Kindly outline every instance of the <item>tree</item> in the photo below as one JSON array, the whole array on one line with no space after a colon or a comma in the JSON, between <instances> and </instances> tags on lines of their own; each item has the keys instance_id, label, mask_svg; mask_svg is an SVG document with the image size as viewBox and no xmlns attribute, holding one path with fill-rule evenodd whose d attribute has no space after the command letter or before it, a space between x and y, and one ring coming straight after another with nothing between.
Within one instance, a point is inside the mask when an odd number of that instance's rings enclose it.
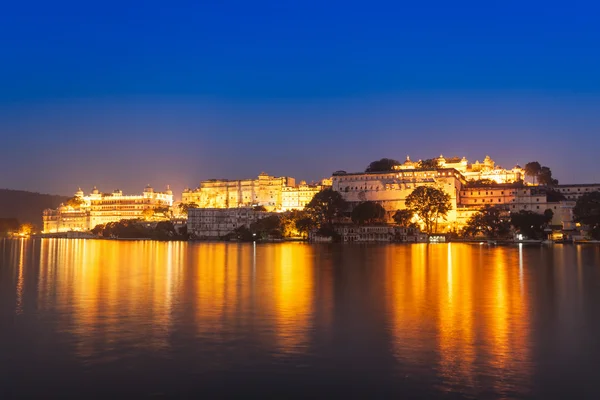
<instances>
[{"instance_id":1,"label":"tree","mask_svg":"<svg viewBox=\"0 0 600 400\"><path fill-rule=\"evenodd\" d=\"M371 162L367 168L366 168L365 172L385 172L394 171L394 166L402 164L398 161L393 159L385 158L375 161Z\"/></svg>"},{"instance_id":2,"label":"tree","mask_svg":"<svg viewBox=\"0 0 600 400\"><path fill-rule=\"evenodd\" d=\"M546 192L547 202L557 202L566 200L566 197L560 192L554 189L549 188Z\"/></svg>"},{"instance_id":3,"label":"tree","mask_svg":"<svg viewBox=\"0 0 600 400\"><path fill-rule=\"evenodd\" d=\"M297 237L301 235L300 231L297 227L297 221L307 217L307 215L304 211L298 210L293 210L280 214L280 220L281 230L284 237Z\"/></svg>"},{"instance_id":4,"label":"tree","mask_svg":"<svg viewBox=\"0 0 600 400\"><path fill-rule=\"evenodd\" d=\"M82 204L83 206L84 201L81 197L77 196L74 196L70 198L63 204L66 206L68 206L74 208L80 208Z\"/></svg>"},{"instance_id":5,"label":"tree","mask_svg":"<svg viewBox=\"0 0 600 400\"><path fill-rule=\"evenodd\" d=\"M91 232L97 235L102 235L105 228L105 224L97 224L91 231Z\"/></svg>"},{"instance_id":6,"label":"tree","mask_svg":"<svg viewBox=\"0 0 600 400\"><path fill-rule=\"evenodd\" d=\"M171 213L170 208L166 206L162 207L158 206L157 207L144 209L142 212L142 216L147 220L150 219L157 217L168 218Z\"/></svg>"},{"instance_id":7,"label":"tree","mask_svg":"<svg viewBox=\"0 0 600 400\"><path fill-rule=\"evenodd\" d=\"M180 203L178 206L180 213L180 214L188 216L188 210L192 208L198 208L198 206L196 203L192 202L187 202L189 203Z\"/></svg>"},{"instance_id":8,"label":"tree","mask_svg":"<svg viewBox=\"0 0 600 400\"><path fill-rule=\"evenodd\" d=\"M366 201L357 205L352 212L351 218L354 223L362 224L369 223L382 222L385 218L386 213L384 208L380 204L370 201Z\"/></svg>"},{"instance_id":9,"label":"tree","mask_svg":"<svg viewBox=\"0 0 600 400\"><path fill-rule=\"evenodd\" d=\"M261 205L257 205L259 206L254 206L253 209L254 211L265 212L267 211L265 207Z\"/></svg>"},{"instance_id":10,"label":"tree","mask_svg":"<svg viewBox=\"0 0 600 400\"><path fill-rule=\"evenodd\" d=\"M558 185L558 180L552 177L552 173L550 168L546 166L541 166L539 162L536 161L525 164L525 174L532 177L535 185L537 179L537 184L548 186L553 186Z\"/></svg>"},{"instance_id":11,"label":"tree","mask_svg":"<svg viewBox=\"0 0 600 400\"><path fill-rule=\"evenodd\" d=\"M154 216L161 215L165 217L169 217L171 213L170 208L167 206L160 207L162 206L158 206L154 208Z\"/></svg>"},{"instance_id":12,"label":"tree","mask_svg":"<svg viewBox=\"0 0 600 400\"><path fill-rule=\"evenodd\" d=\"M170 221L161 221L156 224L155 231L160 234L164 234L168 236L172 236L176 234L176 231L174 226L172 222Z\"/></svg>"},{"instance_id":13,"label":"tree","mask_svg":"<svg viewBox=\"0 0 600 400\"><path fill-rule=\"evenodd\" d=\"M281 238L282 234L281 220L279 215L272 215L260 219L254 222L250 225L250 231L254 234L259 238L266 238L270 237Z\"/></svg>"},{"instance_id":14,"label":"tree","mask_svg":"<svg viewBox=\"0 0 600 400\"><path fill-rule=\"evenodd\" d=\"M577 201L573 211L575 221L590 227L590 235L595 239L600 239L600 192L596 191L594 192L586 193L580 197Z\"/></svg>"},{"instance_id":15,"label":"tree","mask_svg":"<svg viewBox=\"0 0 600 400\"><path fill-rule=\"evenodd\" d=\"M142 215L145 219L149 219L153 217L154 215L154 210L151 208L147 208L142 211Z\"/></svg>"},{"instance_id":16,"label":"tree","mask_svg":"<svg viewBox=\"0 0 600 400\"><path fill-rule=\"evenodd\" d=\"M450 196L442 190L427 186L418 186L406 199L406 208L412 212L418 215L425 225L425 230L428 234L432 233L435 224L436 230L439 218L444 218L451 209Z\"/></svg>"},{"instance_id":17,"label":"tree","mask_svg":"<svg viewBox=\"0 0 600 400\"><path fill-rule=\"evenodd\" d=\"M414 214L413 212L407 209L402 209L404 210L397 210L393 216L395 223L403 227L410 227L415 224L412 221Z\"/></svg>"},{"instance_id":18,"label":"tree","mask_svg":"<svg viewBox=\"0 0 600 400\"><path fill-rule=\"evenodd\" d=\"M485 178L481 179L475 180L471 180L467 183L470 185L477 186L492 186L497 184L498 183L488 178Z\"/></svg>"},{"instance_id":19,"label":"tree","mask_svg":"<svg viewBox=\"0 0 600 400\"><path fill-rule=\"evenodd\" d=\"M34 228L32 224L30 223L22 223L19 227L19 234L24 235L30 235L33 231Z\"/></svg>"},{"instance_id":20,"label":"tree","mask_svg":"<svg viewBox=\"0 0 600 400\"><path fill-rule=\"evenodd\" d=\"M495 238L507 236L510 232L510 219L506 216L502 210L496 207L487 206L473 215L468 221L462 232L464 236L468 236L473 237L481 234L486 237Z\"/></svg>"},{"instance_id":21,"label":"tree","mask_svg":"<svg viewBox=\"0 0 600 400\"><path fill-rule=\"evenodd\" d=\"M347 203L343 198L339 192L337 192L330 188L326 188L317 193L313 198L306 206L304 210L311 216L318 226L320 226L325 223L331 224L335 218L341 215L347 207Z\"/></svg>"},{"instance_id":22,"label":"tree","mask_svg":"<svg viewBox=\"0 0 600 400\"><path fill-rule=\"evenodd\" d=\"M553 211L548 209L542 215L528 210L523 210L517 213L511 213L511 225L515 227L515 229L529 239L539 239L542 237L544 229L552 219L553 215Z\"/></svg>"},{"instance_id":23,"label":"tree","mask_svg":"<svg viewBox=\"0 0 600 400\"><path fill-rule=\"evenodd\" d=\"M558 181L557 179L553 179L552 174L552 173L549 167L543 166L542 166L538 175L538 182L540 185L551 186L558 185Z\"/></svg>"},{"instance_id":24,"label":"tree","mask_svg":"<svg viewBox=\"0 0 600 400\"><path fill-rule=\"evenodd\" d=\"M419 164L417 168L419 170L434 170L438 168L438 163L437 159L425 159L427 160L423 160L419 161Z\"/></svg>"},{"instance_id":25,"label":"tree","mask_svg":"<svg viewBox=\"0 0 600 400\"><path fill-rule=\"evenodd\" d=\"M309 231L310 231L315 227L315 223L312 218L308 217L304 217L295 221L295 226L299 233L305 237L307 236Z\"/></svg>"},{"instance_id":26,"label":"tree","mask_svg":"<svg viewBox=\"0 0 600 400\"><path fill-rule=\"evenodd\" d=\"M541 171L541 166L539 162L535 161L534 162L530 162L525 165L525 175L533 178L533 182L535 183L537 178Z\"/></svg>"}]
</instances>

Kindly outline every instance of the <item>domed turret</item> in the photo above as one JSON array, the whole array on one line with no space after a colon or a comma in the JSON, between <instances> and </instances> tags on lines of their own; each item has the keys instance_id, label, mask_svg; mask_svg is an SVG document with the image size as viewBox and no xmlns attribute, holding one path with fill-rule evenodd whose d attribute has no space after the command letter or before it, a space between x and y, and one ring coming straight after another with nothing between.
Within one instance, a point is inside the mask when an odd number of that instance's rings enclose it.
<instances>
[{"instance_id":1,"label":"domed turret","mask_svg":"<svg viewBox=\"0 0 600 400\"><path fill-rule=\"evenodd\" d=\"M96 195L99 194L99 191L96 186L94 186L92 191L91 193Z\"/></svg>"},{"instance_id":2,"label":"domed turret","mask_svg":"<svg viewBox=\"0 0 600 400\"><path fill-rule=\"evenodd\" d=\"M75 192L75 197L84 197L84 193L80 187L79 187L77 192Z\"/></svg>"},{"instance_id":3,"label":"domed turret","mask_svg":"<svg viewBox=\"0 0 600 400\"><path fill-rule=\"evenodd\" d=\"M171 189L170 190L170 185L167 185L166 192L164 192L168 195L172 195L173 193Z\"/></svg>"},{"instance_id":4,"label":"domed turret","mask_svg":"<svg viewBox=\"0 0 600 400\"><path fill-rule=\"evenodd\" d=\"M144 191L146 193L153 193L154 191L152 187L151 187L149 183L145 188Z\"/></svg>"}]
</instances>

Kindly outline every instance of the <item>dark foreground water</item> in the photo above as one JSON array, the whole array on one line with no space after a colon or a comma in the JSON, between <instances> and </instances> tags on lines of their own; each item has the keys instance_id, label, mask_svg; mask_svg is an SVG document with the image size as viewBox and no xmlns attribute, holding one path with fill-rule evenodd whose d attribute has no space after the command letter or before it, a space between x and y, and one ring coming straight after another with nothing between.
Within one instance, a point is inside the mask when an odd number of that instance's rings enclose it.
<instances>
[{"instance_id":1,"label":"dark foreground water","mask_svg":"<svg viewBox=\"0 0 600 400\"><path fill-rule=\"evenodd\" d=\"M195 398L249 397L280 398L384 397L409 398L600 398L600 247L556 245L552 247L491 247L465 244L353 246L347 245L183 243L131 242L88 240L0 240L0 398L96 398L180 397Z\"/></svg>"}]
</instances>

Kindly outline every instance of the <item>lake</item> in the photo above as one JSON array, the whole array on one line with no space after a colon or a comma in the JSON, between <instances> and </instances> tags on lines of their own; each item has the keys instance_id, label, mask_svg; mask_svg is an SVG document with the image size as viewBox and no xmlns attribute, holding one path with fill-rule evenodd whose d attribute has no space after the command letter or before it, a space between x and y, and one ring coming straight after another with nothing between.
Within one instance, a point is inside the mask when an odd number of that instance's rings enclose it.
<instances>
[{"instance_id":1,"label":"lake","mask_svg":"<svg viewBox=\"0 0 600 400\"><path fill-rule=\"evenodd\" d=\"M273 398L389 397L410 398L600 398L600 246L574 245L493 247L469 244L357 245L288 243L264 244L45 239L0 239L0 398L47 397L113 398L117 395L160 398L169 397L211 398L259 396Z\"/></svg>"}]
</instances>

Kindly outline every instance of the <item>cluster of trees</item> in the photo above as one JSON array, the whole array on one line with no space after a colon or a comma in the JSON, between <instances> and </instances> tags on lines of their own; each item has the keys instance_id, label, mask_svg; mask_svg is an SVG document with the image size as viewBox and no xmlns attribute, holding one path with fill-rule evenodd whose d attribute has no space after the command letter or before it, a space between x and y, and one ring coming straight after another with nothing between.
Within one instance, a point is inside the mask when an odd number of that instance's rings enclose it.
<instances>
[{"instance_id":1,"label":"cluster of trees","mask_svg":"<svg viewBox=\"0 0 600 400\"><path fill-rule=\"evenodd\" d=\"M442 190L434 187L419 186L406 198L406 209L397 211L392 218L396 223L403 226L412 227L416 225L413 220L416 215L423 223L428 234L437 230L438 221L445 218L451 209L450 196ZM347 215L348 206L340 194L330 189L325 189L317 194L305 208L306 216L311 222L313 227L332 231L332 223L335 218ZM349 215L354 223L361 224L369 224L386 222L386 210L379 204L368 200L357 205Z\"/></svg>"},{"instance_id":2,"label":"cluster of trees","mask_svg":"<svg viewBox=\"0 0 600 400\"><path fill-rule=\"evenodd\" d=\"M253 223L248 227L244 226L239 227L223 239L229 240L233 238L244 241L249 241L287 238L300 236L305 237L311 229L315 226L313 220L305 211L293 210L285 213L269 215Z\"/></svg>"},{"instance_id":3,"label":"cluster of trees","mask_svg":"<svg viewBox=\"0 0 600 400\"><path fill-rule=\"evenodd\" d=\"M450 196L442 190L433 187L425 186L419 186L405 199L406 209L412 212L418 216L424 224L426 233L430 234L437 231L439 219L445 219L451 208Z\"/></svg>"},{"instance_id":4,"label":"cluster of trees","mask_svg":"<svg viewBox=\"0 0 600 400\"><path fill-rule=\"evenodd\" d=\"M417 168L419 170L434 170L439 167L438 166L438 160L436 159L428 159L424 160L420 160L418 165Z\"/></svg>"},{"instance_id":5,"label":"cluster of trees","mask_svg":"<svg viewBox=\"0 0 600 400\"><path fill-rule=\"evenodd\" d=\"M157 206L157 207L145 209L142 213L143 217L147 220L152 219L168 219L168 218L172 217L172 213L169 207L164 206L164 207Z\"/></svg>"},{"instance_id":6,"label":"cluster of trees","mask_svg":"<svg viewBox=\"0 0 600 400\"><path fill-rule=\"evenodd\" d=\"M128 220L122 220L105 224L100 224L92 229L92 233L96 234L105 238L149 239L162 240L188 240L187 227L182 227L177 230L171 221L158 221L154 227L150 227L144 224L142 220L134 219Z\"/></svg>"},{"instance_id":7,"label":"cluster of trees","mask_svg":"<svg viewBox=\"0 0 600 400\"><path fill-rule=\"evenodd\" d=\"M584 193L577 201L573 211L575 221L588 227L590 236L594 239L600 240L600 192L596 191L597 192Z\"/></svg>"},{"instance_id":8,"label":"cluster of trees","mask_svg":"<svg viewBox=\"0 0 600 400\"><path fill-rule=\"evenodd\" d=\"M401 164L398 160L386 158L382 158L382 159L371 162L364 172L386 172L393 171L394 167Z\"/></svg>"},{"instance_id":9,"label":"cluster of trees","mask_svg":"<svg viewBox=\"0 0 600 400\"><path fill-rule=\"evenodd\" d=\"M558 180L552 177L552 173L550 168L546 166L542 166L539 162L535 161L526 164L524 168L525 170L525 174L533 178L535 184L537 180L537 183L541 185L551 186L558 185Z\"/></svg>"},{"instance_id":10,"label":"cluster of trees","mask_svg":"<svg viewBox=\"0 0 600 400\"><path fill-rule=\"evenodd\" d=\"M21 223L15 218L0 218L0 236L4 236L17 233L20 234L28 235L34 232L35 228L33 224L27 222Z\"/></svg>"},{"instance_id":11,"label":"cluster of trees","mask_svg":"<svg viewBox=\"0 0 600 400\"><path fill-rule=\"evenodd\" d=\"M187 216L188 214L188 210L192 208L196 208L199 206L195 203L193 202L183 203L183 202L178 205L178 206L180 214Z\"/></svg>"},{"instance_id":12,"label":"cluster of trees","mask_svg":"<svg viewBox=\"0 0 600 400\"><path fill-rule=\"evenodd\" d=\"M382 158L382 159L371 162L364 172L388 172L393 171L395 166L402 165L398 160L387 158ZM438 168L438 163L437 159L428 159L424 160L420 160L417 169L422 170L432 170Z\"/></svg>"},{"instance_id":13,"label":"cluster of trees","mask_svg":"<svg viewBox=\"0 0 600 400\"><path fill-rule=\"evenodd\" d=\"M505 238L509 236L511 232L511 225L518 232L530 239L542 239L544 234L544 229L547 228L553 217L553 212L549 209L545 210L544 214L540 214L526 210L514 213L510 213L497 207L487 206L485 208L476 213L468 220L466 225L462 231L462 235L466 237L474 237L479 235L491 238Z\"/></svg>"},{"instance_id":14,"label":"cluster of trees","mask_svg":"<svg viewBox=\"0 0 600 400\"><path fill-rule=\"evenodd\" d=\"M63 203L65 206L69 206L73 208L79 208L84 203L83 199L77 196L74 196L69 198Z\"/></svg>"}]
</instances>

